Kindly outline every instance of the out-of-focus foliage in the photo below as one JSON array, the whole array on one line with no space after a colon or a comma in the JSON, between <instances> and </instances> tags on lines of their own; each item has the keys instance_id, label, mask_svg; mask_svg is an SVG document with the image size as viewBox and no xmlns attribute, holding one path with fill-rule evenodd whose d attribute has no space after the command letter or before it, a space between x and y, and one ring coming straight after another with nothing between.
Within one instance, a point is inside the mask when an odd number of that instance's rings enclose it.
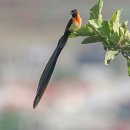
<instances>
[{"instance_id":1,"label":"out-of-focus foliage","mask_svg":"<svg viewBox=\"0 0 130 130\"><path fill-rule=\"evenodd\" d=\"M10 130L18 130L18 129L21 125L21 123L22 125L24 121L19 114L16 113L18 112L14 113L6 112L8 113L4 113L0 118L0 129L3 130L8 130L10 127Z\"/></svg>"}]
</instances>

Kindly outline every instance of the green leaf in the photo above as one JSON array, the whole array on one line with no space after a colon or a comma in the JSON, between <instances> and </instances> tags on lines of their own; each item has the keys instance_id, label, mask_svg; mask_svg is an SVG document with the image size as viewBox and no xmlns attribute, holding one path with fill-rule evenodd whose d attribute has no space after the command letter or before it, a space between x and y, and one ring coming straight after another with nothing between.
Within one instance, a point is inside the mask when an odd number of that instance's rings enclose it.
<instances>
[{"instance_id":1,"label":"green leaf","mask_svg":"<svg viewBox=\"0 0 130 130\"><path fill-rule=\"evenodd\" d=\"M74 38L80 36L90 36L94 34L94 32L92 28L88 25L87 25L83 27L78 30L70 35L70 38Z\"/></svg>"},{"instance_id":2,"label":"green leaf","mask_svg":"<svg viewBox=\"0 0 130 130\"><path fill-rule=\"evenodd\" d=\"M111 20L110 20L112 25L113 31L119 33L119 28L121 25L120 20L120 16L122 12L122 9L121 9L119 10L118 10L114 13L113 14Z\"/></svg>"},{"instance_id":3,"label":"green leaf","mask_svg":"<svg viewBox=\"0 0 130 130\"><path fill-rule=\"evenodd\" d=\"M125 29L127 28L128 22L129 21L124 21L126 22L123 22L121 26Z\"/></svg>"},{"instance_id":4,"label":"green leaf","mask_svg":"<svg viewBox=\"0 0 130 130\"><path fill-rule=\"evenodd\" d=\"M120 37L118 33L116 31L115 33L111 33L110 42L115 45L117 45L119 43L120 39Z\"/></svg>"},{"instance_id":5,"label":"green leaf","mask_svg":"<svg viewBox=\"0 0 130 130\"><path fill-rule=\"evenodd\" d=\"M122 27L120 27L119 30L119 34L120 38L122 35L123 37L125 33L125 29Z\"/></svg>"},{"instance_id":6,"label":"green leaf","mask_svg":"<svg viewBox=\"0 0 130 130\"><path fill-rule=\"evenodd\" d=\"M120 41L121 45L125 47L127 47L129 45L130 37L130 33L128 29L127 28L128 21L124 21L126 22L122 23L121 27L119 27Z\"/></svg>"},{"instance_id":7,"label":"green leaf","mask_svg":"<svg viewBox=\"0 0 130 130\"><path fill-rule=\"evenodd\" d=\"M81 36L76 32L75 32L71 33L72 34L68 37L71 38L75 38Z\"/></svg>"},{"instance_id":8,"label":"green leaf","mask_svg":"<svg viewBox=\"0 0 130 130\"><path fill-rule=\"evenodd\" d=\"M114 51L110 50L106 52L105 59L105 65L107 65L113 60L115 56L119 54L119 52L118 51Z\"/></svg>"},{"instance_id":9,"label":"green leaf","mask_svg":"<svg viewBox=\"0 0 130 130\"><path fill-rule=\"evenodd\" d=\"M90 36L83 40L81 44L82 44L95 43L103 41L102 40L102 38L98 36L94 35L96 36Z\"/></svg>"},{"instance_id":10,"label":"green leaf","mask_svg":"<svg viewBox=\"0 0 130 130\"><path fill-rule=\"evenodd\" d=\"M130 76L130 60L128 59L127 60L128 71L128 75Z\"/></svg>"},{"instance_id":11,"label":"green leaf","mask_svg":"<svg viewBox=\"0 0 130 130\"><path fill-rule=\"evenodd\" d=\"M119 24L120 20L120 16L122 12L122 9L120 9L118 10L112 14L112 16L111 21L116 24Z\"/></svg>"},{"instance_id":12,"label":"green leaf","mask_svg":"<svg viewBox=\"0 0 130 130\"><path fill-rule=\"evenodd\" d=\"M124 30L124 35L129 41L130 39L130 33L128 29L126 27Z\"/></svg>"},{"instance_id":13,"label":"green leaf","mask_svg":"<svg viewBox=\"0 0 130 130\"><path fill-rule=\"evenodd\" d=\"M110 36L110 23L107 21L103 21L100 28L98 29L103 37L105 38L109 38Z\"/></svg>"},{"instance_id":14,"label":"green leaf","mask_svg":"<svg viewBox=\"0 0 130 130\"><path fill-rule=\"evenodd\" d=\"M94 28L97 29L101 27L102 27L102 20L96 19L92 19L94 20L89 20L90 25Z\"/></svg>"},{"instance_id":15,"label":"green leaf","mask_svg":"<svg viewBox=\"0 0 130 130\"><path fill-rule=\"evenodd\" d=\"M101 15L103 4L103 0L98 0L96 5L91 8L90 11L90 19L89 17L90 20L95 19L100 19L101 20L102 19L102 15Z\"/></svg>"},{"instance_id":16,"label":"green leaf","mask_svg":"<svg viewBox=\"0 0 130 130\"><path fill-rule=\"evenodd\" d=\"M125 46L129 43L126 42L128 41L127 38L128 40L127 36L126 32L127 34L127 29L125 27L124 29L122 25L119 29L120 42L119 40L120 45Z\"/></svg>"}]
</instances>

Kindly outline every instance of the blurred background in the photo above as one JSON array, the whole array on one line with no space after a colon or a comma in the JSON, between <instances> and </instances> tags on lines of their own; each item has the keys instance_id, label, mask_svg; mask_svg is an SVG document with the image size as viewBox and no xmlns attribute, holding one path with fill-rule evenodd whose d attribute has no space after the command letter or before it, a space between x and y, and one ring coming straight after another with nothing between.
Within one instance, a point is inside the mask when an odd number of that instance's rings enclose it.
<instances>
[{"instance_id":1,"label":"blurred background","mask_svg":"<svg viewBox=\"0 0 130 130\"><path fill-rule=\"evenodd\" d=\"M108 66L104 66L104 59L105 51L100 43L88 45L81 45L80 43L84 38L82 37L74 39L70 39L61 54L57 63L56 68L46 91L41 101L35 111L32 106L40 76L48 60L56 46L59 39L63 33L66 25L71 16L69 11L76 8L81 11L80 12L83 19L83 25L88 22L90 8L96 3L96 0L19 0L0 0L0 130L130 130L130 77L127 76L127 65L125 59L120 55ZM129 10L130 1L128 0L123 1L119 0L104 0L103 15L104 19L109 19L114 11L119 8L123 8L122 20L126 20L130 21L130 8Z\"/></svg>"}]
</instances>

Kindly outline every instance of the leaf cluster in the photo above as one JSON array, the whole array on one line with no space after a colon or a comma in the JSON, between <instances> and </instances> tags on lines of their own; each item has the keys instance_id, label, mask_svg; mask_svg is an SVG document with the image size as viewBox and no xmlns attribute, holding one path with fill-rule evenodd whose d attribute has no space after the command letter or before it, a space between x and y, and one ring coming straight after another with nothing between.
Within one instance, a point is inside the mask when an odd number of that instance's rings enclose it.
<instances>
[{"instance_id":1,"label":"leaf cluster","mask_svg":"<svg viewBox=\"0 0 130 130\"><path fill-rule=\"evenodd\" d=\"M75 38L80 36L84 36L85 38L82 42L82 44L88 44L101 42L104 48L104 50L106 50L105 60L105 64L107 65L120 53L127 59L128 71L129 77L130 75L130 33L127 27L128 21L122 22L121 22L120 18L122 11L122 9L120 9L113 13L109 21L103 19L102 15L103 1L104 0L98 0L96 4L90 10L90 15L88 24L87 24L83 27L77 31L70 35L71 38Z\"/></svg>"}]
</instances>

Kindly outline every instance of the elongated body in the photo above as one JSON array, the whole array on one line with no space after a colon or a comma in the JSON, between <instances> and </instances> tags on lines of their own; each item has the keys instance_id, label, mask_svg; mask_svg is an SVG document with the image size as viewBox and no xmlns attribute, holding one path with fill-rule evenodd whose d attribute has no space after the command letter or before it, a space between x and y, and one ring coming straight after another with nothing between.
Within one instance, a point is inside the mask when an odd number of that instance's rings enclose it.
<instances>
[{"instance_id":1,"label":"elongated body","mask_svg":"<svg viewBox=\"0 0 130 130\"><path fill-rule=\"evenodd\" d=\"M82 20L79 13L76 9L75 9L71 11L72 17L69 21L67 25L63 36L59 39L58 44L56 48L52 54L42 74L40 79L36 95L34 100L33 107L34 108L36 108L37 105L41 99L42 96L46 89L48 84L53 72L58 58L62 50L66 44L69 37L71 33L76 31L81 27L82 21Z\"/></svg>"}]
</instances>

